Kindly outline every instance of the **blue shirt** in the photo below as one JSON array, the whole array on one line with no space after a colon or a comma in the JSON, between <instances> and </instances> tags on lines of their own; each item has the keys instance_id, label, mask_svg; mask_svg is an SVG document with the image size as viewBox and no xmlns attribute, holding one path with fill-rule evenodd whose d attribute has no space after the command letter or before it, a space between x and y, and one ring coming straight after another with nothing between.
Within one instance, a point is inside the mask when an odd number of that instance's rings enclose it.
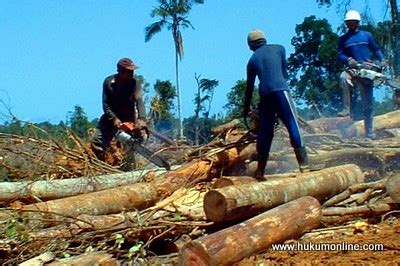
<instances>
[{"instance_id":1,"label":"blue shirt","mask_svg":"<svg viewBox=\"0 0 400 266\"><path fill-rule=\"evenodd\" d=\"M381 61L383 60L383 55L381 50L374 39L371 33L366 31L360 30L354 31L349 31L345 34L341 36L339 40L338 53L337 57L340 62L347 64L350 56L354 59L359 62L371 62L371 52L374 53L378 60Z\"/></svg>"},{"instance_id":2,"label":"blue shirt","mask_svg":"<svg viewBox=\"0 0 400 266\"><path fill-rule=\"evenodd\" d=\"M265 44L255 50L249 61L247 65L247 86L251 91L254 86L256 75L259 80L259 92L260 96L264 96L273 91L280 91L289 90L287 85L286 80L288 76L286 69L287 63L286 64L285 50L283 46L274 44Z\"/></svg>"}]
</instances>

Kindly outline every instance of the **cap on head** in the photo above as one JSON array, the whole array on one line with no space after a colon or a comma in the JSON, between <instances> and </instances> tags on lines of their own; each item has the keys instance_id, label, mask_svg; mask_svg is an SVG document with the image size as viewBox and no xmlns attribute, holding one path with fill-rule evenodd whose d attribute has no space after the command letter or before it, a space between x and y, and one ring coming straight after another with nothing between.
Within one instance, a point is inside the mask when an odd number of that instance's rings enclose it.
<instances>
[{"instance_id":1,"label":"cap on head","mask_svg":"<svg viewBox=\"0 0 400 266\"><path fill-rule=\"evenodd\" d=\"M255 29L251 31L250 31L247 37L247 40L250 50L254 51L258 48L265 44L266 44L266 38L264 34L261 30Z\"/></svg>"},{"instance_id":2,"label":"cap on head","mask_svg":"<svg viewBox=\"0 0 400 266\"><path fill-rule=\"evenodd\" d=\"M358 11L354 10L349 10L345 15L344 21L347 21L352 20L360 22L361 21L361 17Z\"/></svg>"},{"instance_id":3,"label":"cap on head","mask_svg":"<svg viewBox=\"0 0 400 266\"><path fill-rule=\"evenodd\" d=\"M117 66L118 70L123 69L132 70L132 71L136 69L137 67L133 62L131 59L127 58L123 58L118 61Z\"/></svg>"},{"instance_id":4,"label":"cap on head","mask_svg":"<svg viewBox=\"0 0 400 266\"><path fill-rule=\"evenodd\" d=\"M265 40L266 40L266 38L264 34L261 30L255 29L251 31L250 31L248 35L247 40L249 44L257 41L262 39Z\"/></svg>"}]
</instances>

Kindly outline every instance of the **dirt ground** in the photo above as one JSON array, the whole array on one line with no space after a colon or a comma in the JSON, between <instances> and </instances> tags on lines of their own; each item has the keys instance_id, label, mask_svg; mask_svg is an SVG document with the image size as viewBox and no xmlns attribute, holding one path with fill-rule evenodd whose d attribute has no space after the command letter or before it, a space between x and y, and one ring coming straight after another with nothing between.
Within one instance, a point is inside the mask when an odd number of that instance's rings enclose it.
<instances>
[{"instance_id":1,"label":"dirt ground","mask_svg":"<svg viewBox=\"0 0 400 266\"><path fill-rule=\"evenodd\" d=\"M313 244L322 243L346 243L348 248L350 244L358 243L361 244L383 244L383 251L373 250L354 251L340 250L324 251L320 250L308 251L274 251L271 249L258 255L245 259L237 264L237 266L262 265L279 264L312 265L338 265L358 264L367 265L400 265L400 218L390 218L386 220L375 224L368 220L359 221L360 226L341 226L333 227L332 230L326 229L306 234L302 238L297 241L292 240L285 242L297 246L297 242L304 244L313 243ZM314 249L318 249L318 245L314 245ZM310 244L307 249L310 249Z\"/></svg>"}]
</instances>

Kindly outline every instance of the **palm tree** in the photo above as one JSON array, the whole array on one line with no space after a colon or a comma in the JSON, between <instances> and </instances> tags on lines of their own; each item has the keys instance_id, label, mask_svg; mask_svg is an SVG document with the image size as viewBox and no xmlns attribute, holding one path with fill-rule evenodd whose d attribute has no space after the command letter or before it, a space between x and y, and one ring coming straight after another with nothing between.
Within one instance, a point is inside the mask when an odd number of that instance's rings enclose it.
<instances>
[{"instance_id":1,"label":"palm tree","mask_svg":"<svg viewBox=\"0 0 400 266\"><path fill-rule=\"evenodd\" d=\"M175 46L175 68L177 95L178 104L179 134L181 140L183 137L183 132L181 112L181 105L179 81L179 60L181 60L184 54L182 34L181 33L181 28L186 28L190 27L194 29L191 23L187 18L193 4L203 4L205 0L158 0L159 6L153 9L151 13L151 17L159 17L160 19L145 28L145 41L148 42L155 34L159 32L165 27L169 30L171 30Z\"/></svg>"}]
</instances>

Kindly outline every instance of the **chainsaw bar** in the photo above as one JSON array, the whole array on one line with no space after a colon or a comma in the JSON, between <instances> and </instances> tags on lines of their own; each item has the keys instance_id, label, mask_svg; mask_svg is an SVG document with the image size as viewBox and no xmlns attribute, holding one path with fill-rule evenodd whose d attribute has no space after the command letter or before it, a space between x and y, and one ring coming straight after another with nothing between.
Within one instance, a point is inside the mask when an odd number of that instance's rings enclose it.
<instances>
[{"instance_id":1,"label":"chainsaw bar","mask_svg":"<svg viewBox=\"0 0 400 266\"><path fill-rule=\"evenodd\" d=\"M160 167L162 167L166 169L166 170L170 170L170 165L165 159L158 155L157 155L137 142L133 140L130 140L129 143L131 146L133 150L133 151L138 153L147 159L151 162Z\"/></svg>"}]
</instances>

